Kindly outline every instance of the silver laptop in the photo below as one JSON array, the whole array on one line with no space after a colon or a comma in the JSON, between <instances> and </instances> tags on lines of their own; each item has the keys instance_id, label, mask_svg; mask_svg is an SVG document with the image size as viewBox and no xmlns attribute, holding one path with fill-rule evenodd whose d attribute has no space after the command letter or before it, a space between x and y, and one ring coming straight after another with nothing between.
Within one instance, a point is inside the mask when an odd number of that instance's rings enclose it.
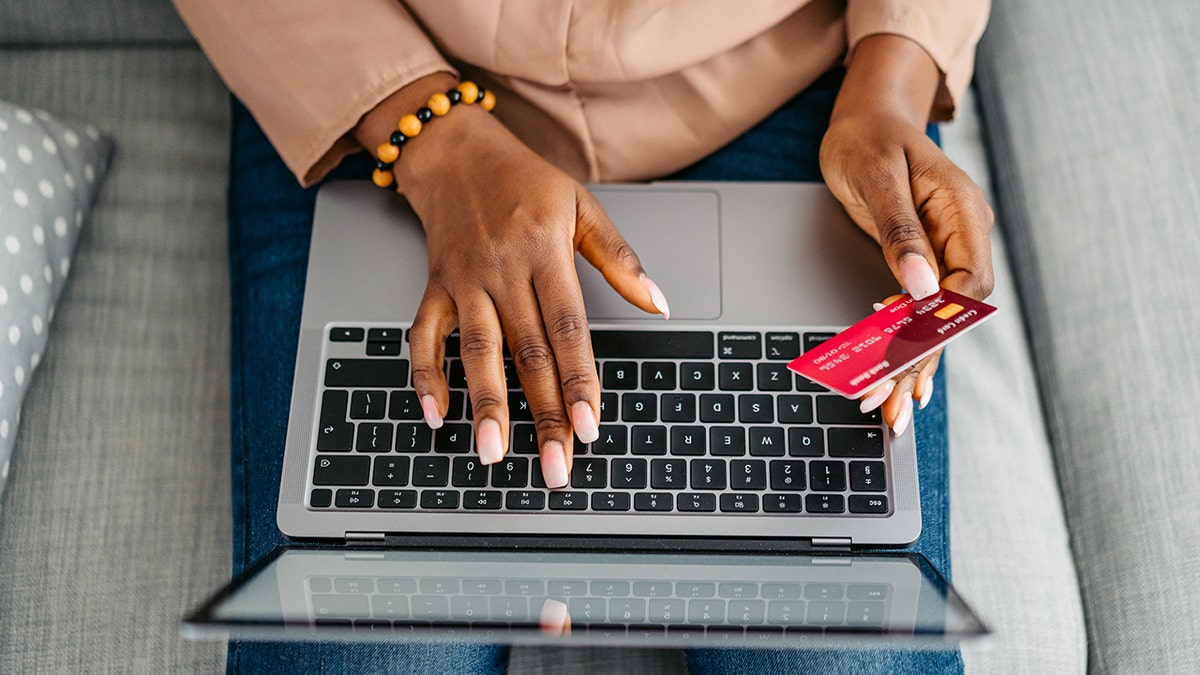
<instances>
[{"instance_id":1,"label":"silver laptop","mask_svg":"<svg viewBox=\"0 0 1200 675\"><path fill-rule=\"evenodd\" d=\"M920 557L865 553L862 548L901 547L919 537L921 518L913 432L895 438L878 415L787 371L787 362L865 315L897 286L875 243L857 229L822 184L670 183L594 186L594 192L672 304L669 322L628 306L585 261L577 260L604 397L598 442L576 446L570 486L548 491L541 477L533 426L515 376L510 373L511 445L502 463L483 467L474 452L469 400L454 335L446 347L452 406L441 430L427 428L412 390L407 335L428 275L421 225L400 197L366 184L336 183L323 187L317 202L277 517L282 533L328 546L276 552L186 621L192 632L232 629L240 635L310 639L313 631L343 631L343 637L534 641L571 639L607 644L753 644L798 638L955 640L988 632L937 573Z\"/></svg>"}]
</instances>

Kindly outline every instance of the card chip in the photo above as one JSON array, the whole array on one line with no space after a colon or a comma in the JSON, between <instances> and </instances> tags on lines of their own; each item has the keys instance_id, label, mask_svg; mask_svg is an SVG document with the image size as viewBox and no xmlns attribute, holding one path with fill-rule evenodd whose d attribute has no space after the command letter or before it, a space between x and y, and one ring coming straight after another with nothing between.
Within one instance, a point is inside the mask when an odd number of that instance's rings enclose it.
<instances>
[{"instance_id":1,"label":"card chip","mask_svg":"<svg viewBox=\"0 0 1200 675\"><path fill-rule=\"evenodd\" d=\"M938 318L944 320L951 318L960 312L964 309L962 305L955 303L951 303L933 313Z\"/></svg>"}]
</instances>

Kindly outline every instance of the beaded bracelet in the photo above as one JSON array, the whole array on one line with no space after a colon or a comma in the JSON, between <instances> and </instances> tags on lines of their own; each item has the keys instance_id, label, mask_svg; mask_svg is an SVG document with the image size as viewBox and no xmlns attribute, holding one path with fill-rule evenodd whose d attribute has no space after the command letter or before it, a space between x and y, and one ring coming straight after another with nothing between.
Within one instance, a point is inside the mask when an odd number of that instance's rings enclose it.
<instances>
[{"instance_id":1,"label":"beaded bracelet","mask_svg":"<svg viewBox=\"0 0 1200 675\"><path fill-rule=\"evenodd\" d=\"M376 167L372 176L373 181L377 186L386 188L391 186L394 179L391 169L398 158L401 149L408 140L420 134L424 124L434 118L446 115L454 105L461 103L468 104L478 103L485 111L491 112L497 103L494 94L479 87L471 81L463 81L456 88L443 93L436 93L429 98L425 106L418 109L415 113L405 115L398 121L398 129L391 134L389 141L379 145L376 151Z\"/></svg>"}]
</instances>

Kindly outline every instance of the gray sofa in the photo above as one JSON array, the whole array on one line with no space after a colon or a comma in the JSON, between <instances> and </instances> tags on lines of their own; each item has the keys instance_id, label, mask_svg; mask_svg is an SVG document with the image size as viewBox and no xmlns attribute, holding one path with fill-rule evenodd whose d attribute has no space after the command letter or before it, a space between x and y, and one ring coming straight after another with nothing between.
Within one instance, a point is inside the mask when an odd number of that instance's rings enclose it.
<instances>
[{"instance_id":1,"label":"gray sofa","mask_svg":"<svg viewBox=\"0 0 1200 675\"><path fill-rule=\"evenodd\" d=\"M955 583L998 633L990 646L965 645L964 664L969 672L1200 672L1200 622L1189 598L1200 582L1199 427L1189 394L1200 390L1200 355L1191 334L1200 329L1200 310L1190 296L1200 281L1200 23L1193 0L1169 0L1140 7L1112 0L1088 2L998 1L978 57L976 92L960 120L944 128L946 149L992 192L998 214L996 320L954 344L947 357L950 414L952 550ZM228 139L228 94L165 0L113 0L85 3L0 1L0 99L91 122L116 140L115 159L79 246L46 353L29 389L0 511L0 672L215 672L223 669L225 645L179 639L176 620L229 576L229 313L224 210ZM683 672L677 651L516 650L511 672Z\"/></svg>"}]
</instances>

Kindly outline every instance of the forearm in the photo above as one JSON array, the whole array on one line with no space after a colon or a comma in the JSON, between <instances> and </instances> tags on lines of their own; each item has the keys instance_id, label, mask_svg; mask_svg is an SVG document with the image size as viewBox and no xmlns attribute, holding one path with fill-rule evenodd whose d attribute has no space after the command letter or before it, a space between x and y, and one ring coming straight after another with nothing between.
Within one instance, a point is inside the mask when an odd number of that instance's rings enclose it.
<instances>
[{"instance_id":1,"label":"forearm","mask_svg":"<svg viewBox=\"0 0 1200 675\"><path fill-rule=\"evenodd\" d=\"M843 117L860 115L864 113L883 114L899 119L923 129L929 119L932 105L940 83L941 75L934 61L920 45L905 37L889 34L879 34L866 37L857 45L847 71L833 110L832 124Z\"/></svg>"}]
</instances>

